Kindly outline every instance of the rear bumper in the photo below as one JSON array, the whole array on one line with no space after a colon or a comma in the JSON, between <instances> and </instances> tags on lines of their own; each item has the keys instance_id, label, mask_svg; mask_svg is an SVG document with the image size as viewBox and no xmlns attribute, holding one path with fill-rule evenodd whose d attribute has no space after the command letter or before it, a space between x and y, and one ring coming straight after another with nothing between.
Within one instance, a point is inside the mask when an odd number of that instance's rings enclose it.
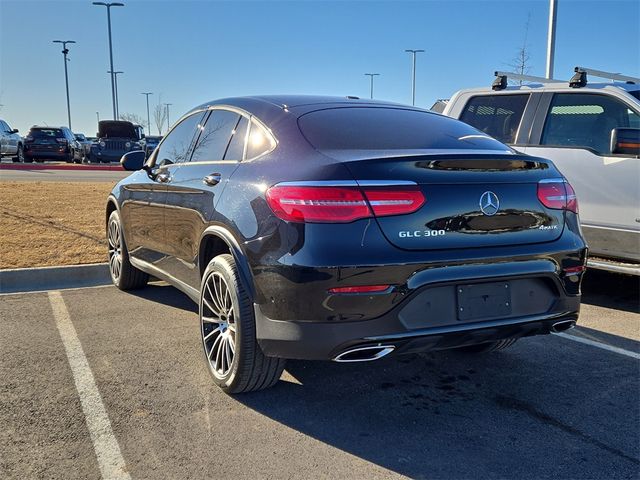
<instances>
[{"instance_id":1,"label":"rear bumper","mask_svg":"<svg viewBox=\"0 0 640 480\"><path fill-rule=\"evenodd\" d=\"M528 317L476 322L468 324L426 328L411 331L397 324L397 318L390 314L374 320L341 324L282 322L264 317L256 305L256 318L258 326L259 343L265 354L276 357L312 360L330 360L345 352L357 347L376 346L392 346L394 355L448 349L505 339L547 334L551 333L555 324L562 322L577 322L580 301L578 297L570 302L575 310Z\"/></svg>"},{"instance_id":2,"label":"rear bumper","mask_svg":"<svg viewBox=\"0 0 640 480\"><path fill-rule=\"evenodd\" d=\"M426 269L413 274L404 285L395 287L391 292L378 295L329 295L324 303L335 314L320 321L297 321L269 318L261 306L255 305L257 336L262 349L267 355L285 358L328 360L353 347L385 344L395 348L395 353L401 353L452 348L496 340L549 333L553 324L563 321L577 321L580 307L580 294L567 294L563 281L550 261L531 260L481 265L464 265ZM490 284L510 288L508 312L466 319L459 312L461 298L458 294L463 285ZM391 306L381 315L371 318L372 308L384 308L385 303ZM360 311L362 320L352 321L356 311ZM581 276L575 275L573 281L579 284Z\"/></svg>"},{"instance_id":3,"label":"rear bumper","mask_svg":"<svg viewBox=\"0 0 640 480\"><path fill-rule=\"evenodd\" d=\"M49 151L43 150L36 150L29 148L24 150L24 155L29 158L35 158L58 159L68 159L72 156L71 152L66 151L62 152L53 150Z\"/></svg>"}]
</instances>

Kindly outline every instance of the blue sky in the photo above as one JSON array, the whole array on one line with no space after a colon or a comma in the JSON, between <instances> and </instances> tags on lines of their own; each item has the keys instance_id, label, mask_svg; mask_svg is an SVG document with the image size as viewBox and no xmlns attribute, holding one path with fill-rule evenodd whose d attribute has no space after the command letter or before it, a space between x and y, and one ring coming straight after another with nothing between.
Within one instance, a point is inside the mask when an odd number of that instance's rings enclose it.
<instances>
[{"instance_id":1,"label":"blue sky","mask_svg":"<svg viewBox=\"0 0 640 480\"><path fill-rule=\"evenodd\" d=\"M405 103L411 102L411 60L404 48L426 49L418 58L416 104L429 108L437 98L447 98L460 88L488 85L496 68L508 70L524 39L524 26L530 13L529 43L531 74L544 76L548 11L548 0L376 2L270 1L180 1L122 0L127 6L111 9L115 69L126 72L119 77L120 111L147 117L143 90L156 93L149 100L171 103L171 121L197 104L216 98L256 94L289 93L369 96L369 81L364 72L377 72L374 97ZM61 48L51 41L72 39L69 68L73 130L93 135L96 130L96 110L104 120L112 116L106 17L105 8L92 5L90 0L56 1L0 0L0 117L24 133L33 124L66 125L66 106ZM555 77L568 78L576 65L640 76L640 2L636 0L559 0Z\"/></svg>"}]
</instances>

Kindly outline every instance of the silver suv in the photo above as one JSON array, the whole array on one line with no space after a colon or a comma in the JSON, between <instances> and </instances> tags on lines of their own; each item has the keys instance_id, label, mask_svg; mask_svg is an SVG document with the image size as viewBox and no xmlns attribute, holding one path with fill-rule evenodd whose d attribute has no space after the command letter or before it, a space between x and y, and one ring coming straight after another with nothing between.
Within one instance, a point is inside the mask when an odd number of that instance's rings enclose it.
<instances>
[{"instance_id":1,"label":"silver suv","mask_svg":"<svg viewBox=\"0 0 640 480\"><path fill-rule=\"evenodd\" d=\"M14 162L20 161L20 162L24 161L23 139L18 133L18 129L12 129L4 120L0 119L0 158L7 156L12 158Z\"/></svg>"},{"instance_id":2,"label":"silver suv","mask_svg":"<svg viewBox=\"0 0 640 480\"><path fill-rule=\"evenodd\" d=\"M574 187L580 204L580 215L583 231L589 245L591 257L589 266L640 275L640 79L578 67L571 81L554 81L497 72L493 86L459 91L447 103L443 113L466 122L521 152L551 159ZM622 80L609 83L587 82L587 75ZM507 75L511 79L523 79L531 82L525 85L507 86Z\"/></svg>"}]
</instances>

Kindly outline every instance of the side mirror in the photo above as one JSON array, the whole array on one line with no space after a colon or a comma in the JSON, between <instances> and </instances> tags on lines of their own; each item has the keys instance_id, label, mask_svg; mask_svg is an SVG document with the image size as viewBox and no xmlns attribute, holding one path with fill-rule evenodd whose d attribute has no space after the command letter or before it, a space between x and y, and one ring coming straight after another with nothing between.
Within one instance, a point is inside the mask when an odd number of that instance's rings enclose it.
<instances>
[{"instance_id":1,"label":"side mirror","mask_svg":"<svg viewBox=\"0 0 640 480\"><path fill-rule=\"evenodd\" d=\"M144 133L142 134L141 135L141 139L144 139L146 137Z\"/></svg>"},{"instance_id":2,"label":"side mirror","mask_svg":"<svg viewBox=\"0 0 640 480\"><path fill-rule=\"evenodd\" d=\"M19 130L17 129L12 129L10 133L14 134L19 132Z\"/></svg>"},{"instance_id":3,"label":"side mirror","mask_svg":"<svg viewBox=\"0 0 640 480\"><path fill-rule=\"evenodd\" d=\"M620 128L613 128L611 132L610 148L612 154L621 154L635 156L640 156L640 129L636 128Z\"/></svg>"},{"instance_id":4,"label":"side mirror","mask_svg":"<svg viewBox=\"0 0 640 480\"><path fill-rule=\"evenodd\" d=\"M96 138L100 138L100 136L99 132L96 132Z\"/></svg>"},{"instance_id":5,"label":"side mirror","mask_svg":"<svg viewBox=\"0 0 640 480\"><path fill-rule=\"evenodd\" d=\"M141 150L137 150L135 151L131 151L123 155L120 162L124 170L131 171L135 171L140 170L144 168L145 156L145 152Z\"/></svg>"}]
</instances>

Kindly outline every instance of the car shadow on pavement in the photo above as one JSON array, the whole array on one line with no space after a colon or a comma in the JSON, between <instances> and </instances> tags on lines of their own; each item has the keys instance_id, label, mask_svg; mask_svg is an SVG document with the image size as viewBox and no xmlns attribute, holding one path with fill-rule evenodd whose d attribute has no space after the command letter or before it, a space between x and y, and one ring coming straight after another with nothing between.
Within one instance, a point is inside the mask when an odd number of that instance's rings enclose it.
<instances>
[{"instance_id":1,"label":"car shadow on pavement","mask_svg":"<svg viewBox=\"0 0 640 480\"><path fill-rule=\"evenodd\" d=\"M289 361L281 381L272 389L234 397L241 403L278 422L336 448L395 472L415 478L611 478L633 476L638 470L637 426L639 422L637 404L639 398L635 366L625 359L606 357L607 362L622 362L595 376L589 369L602 367L602 358L587 360L597 352L587 348L576 349L570 358L566 358L567 340L555 339L554 349L538 339L521 342L508 351L476 356L451 351L384 359L375 363L350 365L327 362Z\"/></svg>"},{"instance_id":2,"label":"car shadow on pavement","mask_svg":"<svg viewBox=\"0 0 640 480\"><path fill-rule=\"evenodd\" d=\"M157 303L195 313L198 314L198 306L184 293L165 282L157 280L153 280L144 288L137 290L131 290L126 293Z\"/></svg>"},{"instance_id":3,"label":"car shadow on pavement","mask_svg":"<svg viewBox=\"0 0 640 480\"><path fill-rule=\"evenodd\" d=\"M582 286L582 303L636 313L640 313L640 277L609 272L593 269L588 269L585 275Z\"/></svg>"}]
</instances>

